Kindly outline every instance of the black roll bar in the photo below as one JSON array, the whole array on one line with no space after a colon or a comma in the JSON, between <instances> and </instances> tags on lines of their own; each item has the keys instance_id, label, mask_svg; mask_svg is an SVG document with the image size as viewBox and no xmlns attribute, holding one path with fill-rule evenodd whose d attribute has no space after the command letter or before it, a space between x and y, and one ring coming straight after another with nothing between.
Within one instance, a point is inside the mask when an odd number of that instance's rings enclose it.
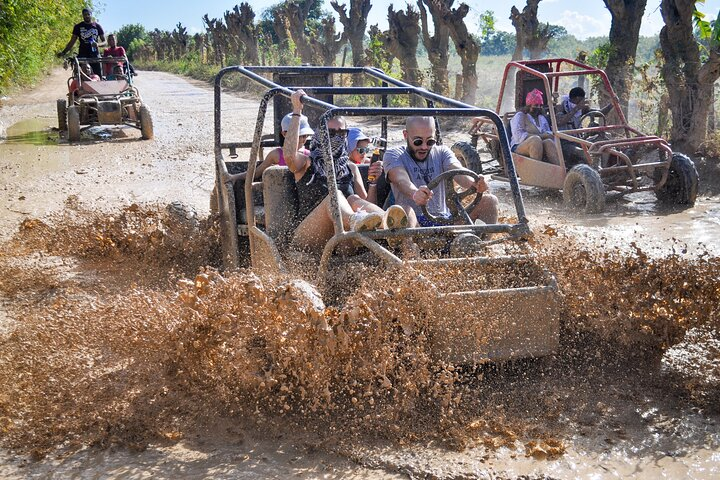
<instances>
[{"instance_id":1,"label":"black roll bar","mask_svg":"<svg viewBox=\"0 0 720 480\"><path fill-rule=\"evenodd\" d=\"M249 167L246 177L246 194L249 194L255 168L255 159L261 143L262 130L269 100L278 94L290 97L295 90L302 87L284 87L260 75L264 73L287 73L320 72L338 74L364 74L395 87L308 87L312 92L350 94L362 92L371 95L379 95L383 97L382 107L354 107L338 106L318 100L308 94L301 99L304 105L325 110L321 118L318 138L320 147L325 153L328 186L331 192L337 189L334 165L331 153L327 128L327 120L336 116L380 116L384 119L390 116L431 116L436 117L488 117L496 127L500 140L501 151L507 166L507 172L519 223L527 226L528 222L525 212L516 171L510 150L506 130L502 120L493 110L478 108L440 95L420 87L416 87L389 76L379 69L372 67L350 67L296 66L292 67L248 66L230 66L223 69L216 75L214 85L214 144L216 163L222 161L222 148L232 148L246 144L221 142L221 87L223 77L229 73L236 72L269 89L263 97L258 113L255 134L251 147ZM387 94L404 94L416 94L427 101L429 107L395 108L387 108ZM248 202L248 221L252 222L252 203ZM331 196L332 209L337 209L337 199ZM434 102L446 105L443 109L434 107ZM335 222L339 220L339 215L335 215Z\"/></svg>"}]
</instances>

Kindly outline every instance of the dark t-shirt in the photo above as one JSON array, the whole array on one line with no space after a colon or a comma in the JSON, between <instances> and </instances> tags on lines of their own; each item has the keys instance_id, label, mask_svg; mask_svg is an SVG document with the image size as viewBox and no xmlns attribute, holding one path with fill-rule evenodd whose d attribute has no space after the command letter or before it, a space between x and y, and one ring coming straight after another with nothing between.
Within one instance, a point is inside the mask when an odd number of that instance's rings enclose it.
<instances>
[{"instance_id":1,"label":"dark t-shirt","mask_svg":"<svg viewBox=\"0 0 720 480\"><path fill-rule=\"evenodd\" d=\"M73 35L77 36L79 40L79 48L78 57L99 57L100 53L98 47L99 36L104 36L104 32L101 26L95 22L88 23L80 22L73 27Z\"/></svg>"}]
</instances>

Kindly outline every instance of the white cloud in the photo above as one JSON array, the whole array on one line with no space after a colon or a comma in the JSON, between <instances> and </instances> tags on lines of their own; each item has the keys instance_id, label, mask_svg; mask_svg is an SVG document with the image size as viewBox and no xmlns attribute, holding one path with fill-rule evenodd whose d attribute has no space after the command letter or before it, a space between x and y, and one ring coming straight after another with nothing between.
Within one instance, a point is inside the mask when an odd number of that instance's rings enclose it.
<instances>
[{"instance_id":1,"label":"white cloud","mask_svg":"<svg viewBox=\"0 0 720 480\"><path fill-rule=\"evenodd\" d=\"M576 11L564 10L559 18L549 20L551 24L564 26L567 30L569 34L573 35L579 39L584 39L588 37L601 36L605 36L609 34L611 19L609 12L605 11L599 17L589 16Z\"/></svg>"}]
</instances>

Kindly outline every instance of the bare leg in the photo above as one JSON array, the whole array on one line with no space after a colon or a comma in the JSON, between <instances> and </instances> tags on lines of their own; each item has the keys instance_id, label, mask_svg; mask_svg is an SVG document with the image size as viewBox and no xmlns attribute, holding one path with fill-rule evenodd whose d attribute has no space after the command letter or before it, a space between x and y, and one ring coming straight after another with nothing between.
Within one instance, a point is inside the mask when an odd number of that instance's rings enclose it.
<instances>
[{"instance_id":1,"label":"bare leg","mask_svg":"<svg viewBox=\"0 0 720 480\"><path fill-rule=\"evenodd\" d=\"M549 139L546 139L542 141L543 148L545 153L545 157L548 162L555 165L559 165L560 163L559 156L553 140Z\"/></svg>"},{"instance_id":2,"label":"bare leg","mask_svg":"<svg viewBox=\"0 0 720 480\"><path fill-rule=\"evenodd\" d=\"M375 204L366 200L361 199L358 195L352 195L347 198L347 202L348 202L353 212L356 212L362 210L366 212L378 213L382 215L385 213L383 209Z\"/></svg>"},{"instance_id":3,"label":"bare leg","mask_svg":"<svg viewBox=\"0 0 720 480\"><path fill-rule=\"evenodd\" d=\"M330 197L327 196L300 224L296 229L292 239L291 244L294 248L303 249L314 251L321 251L325 246L327 242L335 233L331 212ZM348 202L343 195L338 193L338 200L342 219L345 230L349 230L349 219L353 212Z\"/></svg>"},{"instance_id":4,"label":"bare leg","mask_svg":"<svg viewBox=\"0 0 720 480\"><path fill-rule=\"evenodd\" d=\"M539 136L535 135L531 135L518 145L515 152L521 155L529 157L536 160L542 160L543 150L543 145L542 140Z\"/></svg>"},{"instance_id":5,"label":"bare leg","mask_svg":"<svg viewBox=\"0 0 720 480\"><path fill-rule=\"evenodd\" d=\"M471 211L469 215L472 220L480 219L487 224L496 224L498 217L498 199L493 195L488 193L484 193L481 200L477 206Z\"/></svg>"}]
</instances>

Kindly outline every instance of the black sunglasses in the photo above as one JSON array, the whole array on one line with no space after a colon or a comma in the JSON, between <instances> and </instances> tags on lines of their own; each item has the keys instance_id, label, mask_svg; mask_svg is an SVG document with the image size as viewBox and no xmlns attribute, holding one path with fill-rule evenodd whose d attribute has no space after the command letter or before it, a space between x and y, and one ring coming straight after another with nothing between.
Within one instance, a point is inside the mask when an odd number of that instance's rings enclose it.
<instances>
[{"instance_id":1,"label":"black sunglasses","mask_svg":"<svg viewBox=\"0 0 720 480\"><path fill-rule=\"evenodd\" d=\"M358 147L356 148L358 152L358 153L363 155L371 151L371 148L369 147Z\"/></svg>"},{"instance_id":2,"label":"black sunglasses","mask_svg":"<svg viewBox=\"0 0 720 480\"><path fill-rule=\"evenodd\" d=\"M343 135L343 136L348 134L348 129L334 129L330 128L329 127L328 132L330 136Z\"/></svg>"},{"instance_id":3,"label":"black sunglasses","mask_svg":"<svg viewBox=\"0 0 720 480\"><path fill-rule=\"evenodd\" d=\"M417 147L421 146L421 145L425 144L429 147L430 147L434 146L437 142L435 139L431 138L424 140L420 138L417 138L412 141L413 145Z\"/></svg>"}]
</instances>

